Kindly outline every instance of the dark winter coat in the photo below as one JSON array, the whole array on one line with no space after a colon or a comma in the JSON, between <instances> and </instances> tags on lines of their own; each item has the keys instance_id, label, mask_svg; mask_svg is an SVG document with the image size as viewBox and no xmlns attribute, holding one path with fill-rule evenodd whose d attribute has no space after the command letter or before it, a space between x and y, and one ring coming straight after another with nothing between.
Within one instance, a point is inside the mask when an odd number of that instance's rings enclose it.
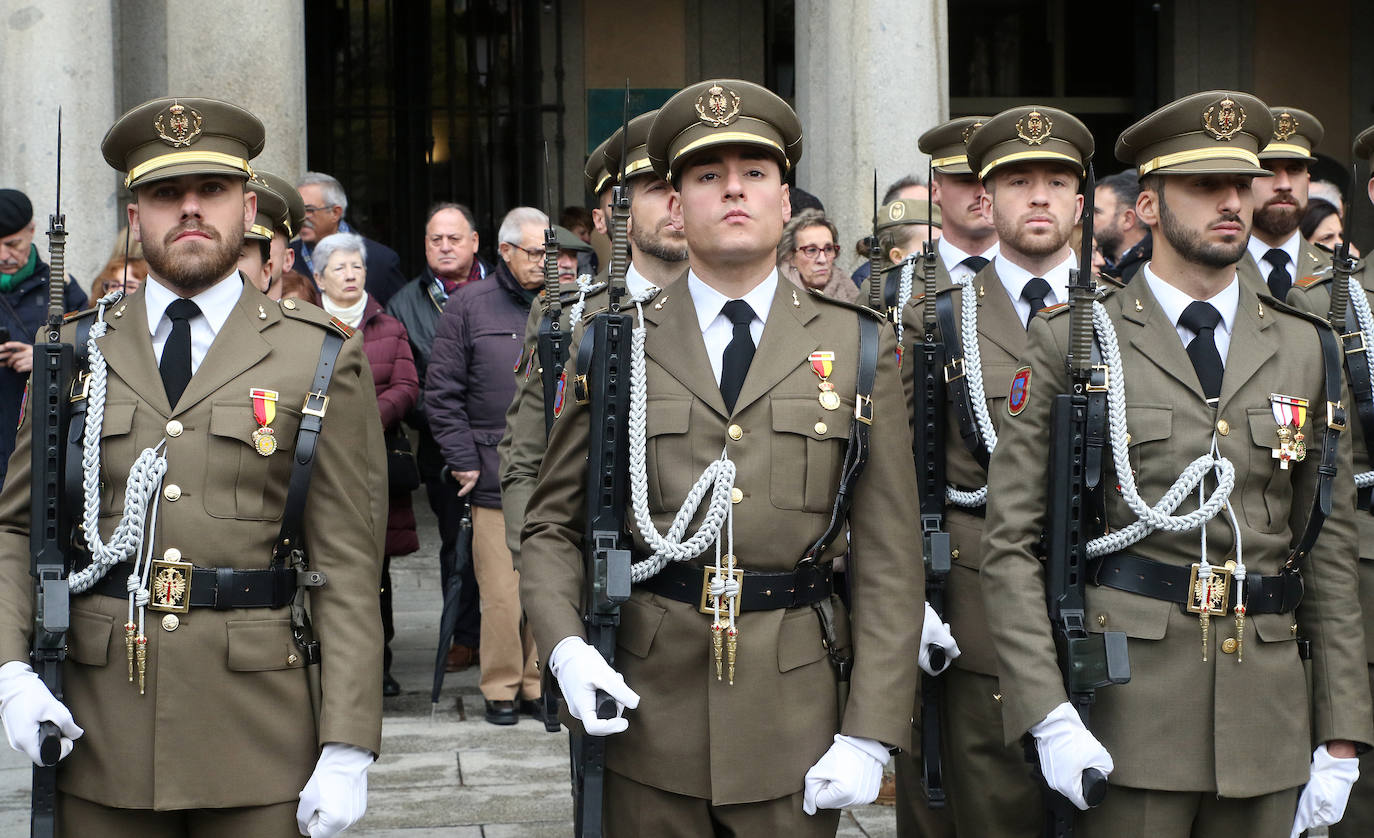
<instances>
[{"instance_id":1,"label":"dark winter coat","mask_svg":"<svg viewBox=\"0 0 1374 838\"><path fill-rule=\"evenodd\" d=\"M456 471L481 471L471 495L473 505L498 509L501 505L497 447L505 429L505 412L516 391L513 369L522 354L524 333L532 298L523 292L503 261L487 278L461 287L451 296L443 312L435 338L426 379L425 412L448 469Z\"/></svg>"},{"instance_id":2,"label":"dark winter coat","mask_svg":"<svg viewBox=\"0 0 1374 838\"><path fill-rule=\"evenodd\" d=\"M370 293L360 326L363 336L365 353L372 371L383 428L389 433L400 431L402 419L418 400L419 386L414 360L405 328L398 320L384 313L382 306ZM392 556L415 552L419 546L415 519L410 494L390 496L385 553Z\"/></svg>"}]
</instances>

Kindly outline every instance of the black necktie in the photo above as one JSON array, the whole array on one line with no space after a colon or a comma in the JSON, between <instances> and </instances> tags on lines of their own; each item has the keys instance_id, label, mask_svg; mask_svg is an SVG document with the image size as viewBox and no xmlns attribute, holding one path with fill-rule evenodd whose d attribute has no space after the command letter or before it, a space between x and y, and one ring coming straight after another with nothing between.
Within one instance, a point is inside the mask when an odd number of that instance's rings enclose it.
<instances>
[{"instance_id":1,"label":"black necktie","mask_svg":"<svg viewBox=\"0 0 1374 838\"><path fill-rule=\"evenodd\" d=\"M733 324L733 337L723 352L720 388L727 410L732 412L756 349L749 329L755 315L753 309L744 300L731 300L724 305L722 312Z\"/></svg>"},{"instance_id":2,"label":"black necktie","mask_svg":"<svg viewBox=\"0 0 1374 838\"><path fill-rule=\"evenodd\" d=\"M1273 267L1269 274L1267 282L1272 295L1280 301L1285 301L1288 293L1292 286L1292 276L1287 267L1289 260L1288 254L1283 249L1275 248L1268 251L1264 257Z\"/></svg>"},{"instance_id":3,"label":"black necktie","mask_svg":"<svg viewBox=\"0 0 1374 838\"><path fill-rule=\"evenodd\" d=\"M1026 283L1021 294L1021 298L1029 303L1030 311L1026 321L1027 330L1036 313L1045 307L1045 301L1052 291L1046 279L1035 277Z\"/></svg>"},{"instance_id":4,"label":"black necktie","mask_svg":"<svg viewBox=\"0 0 1374 838\"><path fill-rule=\"evenodd\" d=\"M171 303L166 310L166 315L172 320L172 330L163 348L159 369L170 406L175 408L192 375L192 370L189 320L201 313L198 305L189 299L179 298Z\"/></svg>"},{"instance_id":5,"label":"black necktie","mask_svg":"<svg viewBox=\"0 0 1374 838\"><path fill-rule=\"evenodd\" d=\"M982 270L990 261L982 256L969 256L960 262L959 264L967 267L975 274Z\"/></svg>"},{"instance_id":6,"label":"black necktie","mask_svg":"<svg viewBox=\"0 0 1374 838\"><path fill-rule=\"evenodd\" d=\"M1215 328L1221 320L1221 315L1210 303L1195 301L1187 306L1179 320L1179 324L1194 332L1196 337L1187 345L1187 351L1206 397L1211 402L1219 397L1223 374L1223 364L1215 342Z\"/></svg>"}]
</instances>

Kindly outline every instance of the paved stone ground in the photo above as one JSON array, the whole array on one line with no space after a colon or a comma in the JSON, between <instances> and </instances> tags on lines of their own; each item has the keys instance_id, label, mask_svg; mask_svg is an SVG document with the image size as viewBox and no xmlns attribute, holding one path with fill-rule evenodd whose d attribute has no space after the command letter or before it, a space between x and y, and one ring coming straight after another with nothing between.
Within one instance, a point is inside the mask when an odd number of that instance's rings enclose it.
<instances>
[{"instance_id":1,"label":"paved stone ground","mask_svg":"<svg viewBox=\"0 0 1374 838\"><path fill-rule=\"evenodd\" d=\"M447 675L438 706L429 703L440 604L437 532L422 493L416 493L416 510L421 532L421 550L392 562L396 627L393 674L402 683L403 695L385 702L383 753L371 771L368 815L346 834L376 838L564 838L572 833L572 804L569 790L567 736L545 733L542 723L524 717L515 727L497 727L484 723L476 670ZM0 836L27 836L31 771L24 759L0 743ZM838 835L844 838L894 836L895 824L892 808L871 806L845 813Z\"/></svg>"}]
</instances>

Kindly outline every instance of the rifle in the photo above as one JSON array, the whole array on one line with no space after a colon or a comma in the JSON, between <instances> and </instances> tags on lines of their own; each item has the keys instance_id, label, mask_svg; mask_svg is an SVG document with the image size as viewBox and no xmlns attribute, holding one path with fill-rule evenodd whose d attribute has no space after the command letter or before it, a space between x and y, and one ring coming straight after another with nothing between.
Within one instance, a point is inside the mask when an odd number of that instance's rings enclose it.
<instances>
[{"instance_id":1,"label":"rifle","mask_svg":"<svg viewBox=\"0 0 1374 838\"><path fill-rule=\"evenodd\" d=\"M1072 272L1069 287L1069 352L1066 359L1071 392L1054 395L1051 416L1048 524L1046 535L1046 590L1049 618L1068 698L1086 726L1097 688L1129 682L1130 673L1124 632L1088 633L1085 623L1085 584L1088 571L1087 541L1094 528L1101 474L1100 450L1094 459L1093 440L1102 438L1105 421L1105 366L1094 362L1095 337L1091 313L1096 294L1091 265L1095 178L1091 165L1086 175L1080 267ZM1044 796L1046 810L1045 835L1060 838L1072 837L1077 810L1073 803L1045 785ZM1082 781L1085 801L1091 806L1099 805L1108 791L1105 774L1091 768L1084 771ZM1038 775L1039 765L1033 740L1027 739L1027 754Z\"/></svg>"},{"instance_id":2,"label":"rifle","mask_svg":"<svg viewBox=\"0 0 1374 838\"><path fill-rule=\"evenodd\" d=\"M1343 345L1344 365L1357 417L1366 440L1374 440L1374 387L1371 383L1367 345L1370 336L1364 333L1351 301L1351 276L1358 262L1349 255L1349 232L1358 197L1359 180L1358 162L1352 166L1352 180L1346 213L1343 219L1342 242L1333 253L1332 262L1333 275L1327 319ZM1353 324L1353 330L1347 330Z\"/></svg>"},{"instance_id":3,"label":"rifle","mask_svg":"<svg viewBox=\"0 0 1374 838\"><path fill-rule=\"evenodd\" d=\"M947 394L943 378L946 356L936 310L936 254L933 243L933 225L929 225L921 257L924 292L922 339L918 356L915 433L913 439L916 465L921 476L919 502L926 579L925 600L942 620L945 612L944 593L951 566L950 535L945 529L946 455L945 450L945 426ZM947 803L942 781L940 708L942 684L936 677L926 676L921 679L921 714L922 784L929 808L943 808ZM931 666L937 670L944 666L943 649L931 649ZM934 216L929 210L931 201L928 195L928 219Z\"/></svg>"},{"instance_id":4,"label":"rifle","mask_svg":"<svg viewBox=\"0 0 1374 838\"><path fill-rule=\"evenodd\" d=\"M613 191L612 226L612 256L608 281L609 309L594 316L588 328L592 349L587 376L591 400L589 406L589 444L586 488L588 508L585 542L586 558L584 620L588 642L613 666L620 605L631 597L631 552L624 536L628 470L628 433L629 429L631 317L620 309L628 263L627 227L630 204L625 179L629 92L627 81L624 104L620 177ZM605 738L584 733L572 735L576 835L580 838L597 838L602 835L605 757ZM608 719L616 716L616 702L604 690L596 690L597 718Z\"/></svg>"},{"instance_id":5,"label":"rifle","mask_svg":"<svg viewBox=\"0 0 1374 838\"><path fill-rule=\"evenodd\" d=\"M883 312L883 279L879 268L882 261L882 252L878 237L878 228L880 207L878 201L878 174L875 167L873 178L873 194L874 210L872 226L872 232L869 243L870 288L868 305L874 312ZM905 301L899 301L899 306L904 305ZM900 312L896 315L900 319Z\"/></svg>"},{"instance_id":6,"label":"rifle","mask_svg":"<svg viewBox=\"0 0 1374 838\"><path fill-rule=\"evenodd\" d=\"M60 211L61 114L59 109L58 128L58 170L56 212L49 217L49 304L44 330L45 342L34 346L30 397L32 405L31 571L36 587L32 666L57 701L63 698L61 671L69 625L69 594L66 559L71 533L70 511L63 502L61 478L65 469L64 406L70 389L74 363L74 346L62 343L60 331L64 312L65 217ZM57 725L46 721L40 724L40 756L43 766L34 766L32 784L31 837L49 838L57 833L56 797L57 766L61 753L61 736Z\"/></svg>"},{"instance_id":7,"label":"rifle","mask_svg":"<svg viewBox=\"0 0 1374 838\"><path fill-rule=\"evenodd\" d=\"M553 223L552 189L549 180L548 148L545 143L545 177L550 211L549 224L545 231L544 252L544 309L538 332L537 350L542 373L541 378L544 397L544 414L546 437L552 429L558 382L562 375L566 359L563 349L563 336L560 323L561 305L557 262L559 249Z\"/></svg>"}]
</instances>

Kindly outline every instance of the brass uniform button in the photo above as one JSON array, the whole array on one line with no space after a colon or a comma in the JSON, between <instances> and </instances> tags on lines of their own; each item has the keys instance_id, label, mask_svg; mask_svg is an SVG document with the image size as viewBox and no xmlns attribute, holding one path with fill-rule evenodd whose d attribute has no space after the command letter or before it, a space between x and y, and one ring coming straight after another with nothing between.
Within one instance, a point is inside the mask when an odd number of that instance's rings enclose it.
<instances>
[{"instance_id":1,"label":"brass uniform button","mask_svg":"<svg viewBox=\"0 0 1374 838\"><path fill-rule=\"evenodd\" d=\"M1222 651L1227 654L1234 654L1237 647L1237 641L1233 638L1226 638L1223 642L1221 646Z\"/></svg>"},{"instance_id":2,"label":"brass uniform button","mask_svg":"<svg viewBox=\"0 0 1374 838\"><path fill-rule=\"evenodd\" d=\"M299 659L297 655L292 653L287 656L287 661L288 665L295 665Z\"/></svg>"},{"instance_id":3,"label":"brass uniform button","mask_svg":"<svg viewBox=\"0 0 1374 838\"><path fill-rule=\"evenodd\" d=\"M173 547L165 550L163 556L166 561L177 562L182 560L182 552L178 549Z\"/></svg>"},{"instance_id":4,"label":"brass uniform button","mask_svg":"<svg viewBox=\"0 0 1374 838\"><path fill-rule=\"evenodd\" d=\"M168 484L164 490L164 496L168 501L173 502L177 501L181 497L182 492L179 486L175 484Z\"/></svg>"},{"instance_id":5,"label":"brass uniform button","mask_svg":"<svg viewBox=\"0 0 1374 838\"><path fill-rule=\"evenodd\" d=\"M1229 571L1234 571L1237 563L1233 560L1227 560L1224 565L1225 569Z\"/></svg>"},{"instance_id":6,"label":"brass uniform button","mask_svg":"<svg viewBox=\"0 0 1374 838\"><path fill-rule=\"evenodd\" d=\"M1228 421L1224 419L1218 419L1216 426L1218 433L1224 436L1228 435L1230 430L1230 426Z\"/></svg>"},{"instance_id":7,"label":"brass uniform button","mask_svg":"<svg viewBox=\"0 0 1374 838\"><path fill-rule=\"evenodd\" d=\"M823 422L817 422L814 427L814 430L819 434L824 434L828 431L828 426Z\"/></svg>"},{"instance_id":8,"label":"brass uniform button","mask_svg":"<svg viewBox=\"0 0 1374 838\"><path fill-rule=\"evenodd\" d=\"M1099 614L1096 618L1099 627L1106 627L1108 620L1106 614Z\"/></svg>"},{"instance_id":9,"label":"brass uniform button","mask_svg":"<svg viewBox=\"0 0 1374 838\"><path fill-rule=\"evenodd\" d=\"M282 307L289 310L295 310L297 306L293 299L288 299L281 302Z\"/></svg>"},{"instance_id":10,"label":"brass uniform button","mask_svg":"<svg viewBox=\"0 0 1374 838\"><path fill-rule=\"evenodd\" d=\"M1128 432L1126 435L1126 442L1128 446L1131 444L1131 440L1132 440L1131 436Z\"/></svg>"},{"instance_id":11,"label":"brass uniform button","mask_svg":"<svg viewBox=\"0 0 1374 838\"><path fill-rule=\"evenodd\" d=\"M737 487L733 487L731 490L730 495L731 502L736 504L741 502L743 498L743 491Z\"/></svg>"},{"instance_id":12,"label":"brass uniform button","mask_svg":"<svg viewBox=\"0 0 1374 838\"><path fill-rule=\"evenodd\" d=\"M1298 632L1298 625L1295 623L1290 625L1290 634L1293 636L1297 636Z\"/></svg>"},{"instance_id":13,"label":"brass uniform button","mask_svg":"<svg viewBox=\"0 0 1374 838\"><path fill-rule=\"evenodd\" d=\"M728 428L727 433L732 440L739 440L742 438L743 432L742 428L736 424L731 424Z\"/></svg>"},{"instance_id":14,"label":"brass uniform button","mask_svg":"<svg viewBox=\"0 0 1374 838\"><path fill-rule=\"evenodd\" d=\"M951 550L951 558L957 560L960 554L958 548L954 548L956 549Z\"/></svg>"},{"instance_id":15,"label":"brass uniform button","mask_svg":"<svg viewBox=\"0 0 1374 838\"><path fill-rule=\"evenodd\" d=\"M166 424L165 429L166 434L170 437L179 437L183 432L184 428L183 423L177 420L171 420Z\"/></svg>"},{"instance_id":16,"label":"brass uniform button","mask_svg":"<svg viewBox=\"0 0 1374 838\"><path fill-rule=\"evenodd\" d=\"M175 631L179 626L179 619L176 614L170 614L170 613L163 616L161 623L163 630L170 632Z\"/></svg>"}]
</instances>

